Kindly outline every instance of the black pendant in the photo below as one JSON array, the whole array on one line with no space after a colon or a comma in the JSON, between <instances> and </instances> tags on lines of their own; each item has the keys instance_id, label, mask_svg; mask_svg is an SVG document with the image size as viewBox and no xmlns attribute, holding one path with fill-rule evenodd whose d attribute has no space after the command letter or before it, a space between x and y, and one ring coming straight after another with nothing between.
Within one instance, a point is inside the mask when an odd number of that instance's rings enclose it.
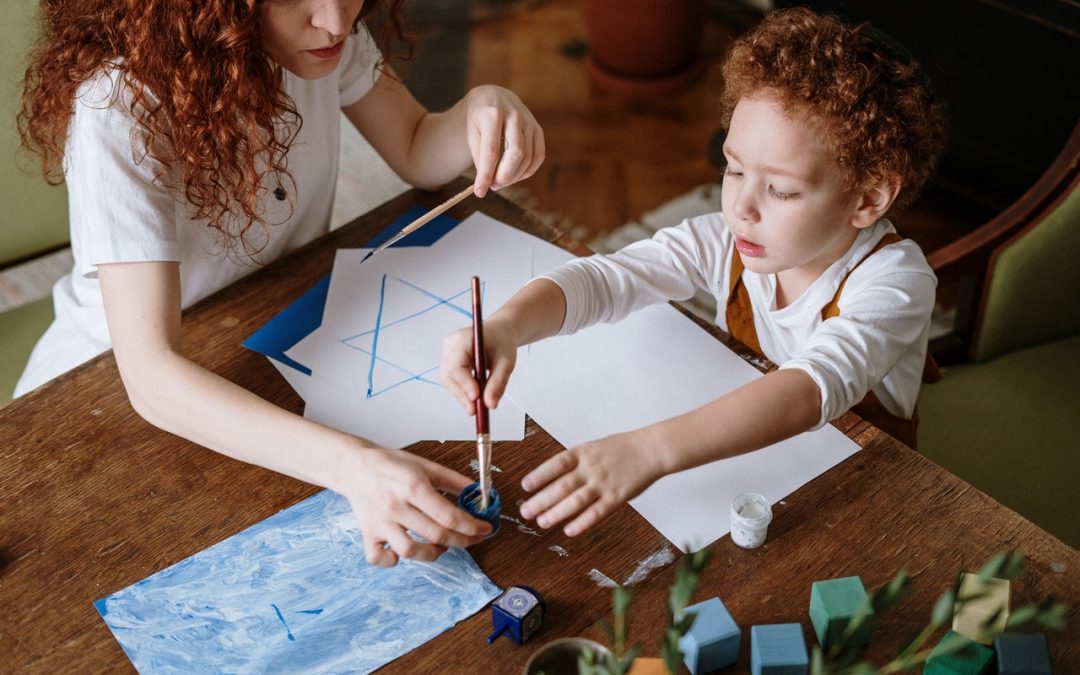
<instances>
[{"instance_id":1,"label":"black pendant","mask_svg":"<svg viewBox=\"0 0 1080 675\"><path fill-rule=\"evenodd\" d=\"M280 201L285 201L287 194L284 188L279 185L274 191L274 196Z\"/></svg>"}]
</instances>

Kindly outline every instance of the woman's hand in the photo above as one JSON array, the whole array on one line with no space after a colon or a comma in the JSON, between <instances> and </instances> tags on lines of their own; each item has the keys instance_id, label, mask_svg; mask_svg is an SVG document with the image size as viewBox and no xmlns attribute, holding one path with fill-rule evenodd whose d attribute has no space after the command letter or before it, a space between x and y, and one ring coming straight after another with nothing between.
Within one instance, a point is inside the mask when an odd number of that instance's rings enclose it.
<instances>
[{"instance_id":1,"label":"woman's hand","mask_svg":"<svg viewBox=\"0 0 1080 675\"><path fill-rule=\"evenodd\" d=\"M521 506L520 513L524 519L534 519L541 528L549 528L572 517L564 529L566 536L575 536L582 533L620 505L636 496L664 473L659 458L664 449L647 429L615 435L569 448L552 457L524 477L522 485L526 492L537 492Z\"/></svg>"},{"instance_id":2,"label":"woman's hand","mask_svg":"<svg viewBox=\"0 0 1080 675\"><path fill-rule=\"evenodd\" d=\"M476 171L474 186L477 196L483 197L489 189L498 189L532 176L541 165L545 157L545 145L543 131L531 113L518 96L499 86L483 85L470 90L465 98L468 144Z\"/></svg>"},{"instance_id":3,"label":"woman's hand","mask_svg":"<svg viewBox=\"0 0 1080 675\"><path fill-rule=\"evenodd\" d=\"M467 328L451 334L443 340L440 381L457 399L471 416L475 414L475 402L479 395L479 386L473 374L474 355L471 329ZM518 341L510 323L496 320L484 321L484 337L485 359L489 371L484 392L484 405L490 409L496 408L503 395L516 362Z\"/></svg>"},{"instance_id":4,"label":"woman's hand","mask_svg":"<svg viewBox=\"0 0 1080 675\"><path fill-rule=\"evenodd\" d=\"M336 489L348 499L358 521L363 538L366 559L371 564L390 567L403 558L432 561L450 547L464 547L478 542L491 532L490 524L471 516L437 492L442 491L456 495L472 481L457 472L405 451L366 447L352 455L359 461L349 469L345 484ZM423 538L424 542L413 539L408 530Z\"/></svg>"}]
</instances>

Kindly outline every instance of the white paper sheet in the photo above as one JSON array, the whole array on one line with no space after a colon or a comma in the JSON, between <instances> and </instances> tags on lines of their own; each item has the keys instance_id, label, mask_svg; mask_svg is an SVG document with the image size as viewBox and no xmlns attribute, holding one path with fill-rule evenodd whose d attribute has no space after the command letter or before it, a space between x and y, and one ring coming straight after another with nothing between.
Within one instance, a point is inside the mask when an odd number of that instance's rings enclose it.
<instances>
[{"instance_id":1,"label":"white paper sheet","mask_svg":"<svg viewBox=\"0 0 1080 675\"><path fill-rule=\"evenodd\" d=\"M762 375L670 305L659 305L640 310L617 324L594 326L571 336L553 338L532 345L531 352L519 354L518 364L507 394L549 433L566 447L620 432L636 429L699 407ZM671 542L685 551L701 549L730 531L729 509L732 499L741 492L760 492L774 503L857 451L859 446L830 425L758 451L667 476L630 503Z\"/></svg>"},{"instance_id":2,"label":"white paper sheet","mask_svg":"<svg viewBox=\"0 0 1080 675\"><path fill-rule=\"evenodd\" d=\"M443 338L452 331L471 326L470 277L479 276L483 284L483 313L488 317L530 278L533 238L522 239L513 228L475 213L430 247L386 249L360 265L368 249L341 250L337 253L321 328L301 348L313 372L308 384L305 417L363 436L388 447L401 447L420 440L475 440L475 422L437 381ZM492 440L522 440L524 433L524 414L516 406L504 404L490 413Z\"/></svg>"},{"instance_id":3,"label":"white paper sheet","mask_svg":"<svg viewBox=\"0 0 1080 675\"><path fill-rule=\"evenodd\" d=\"M281 363L273 358L267 357L267 359L284 378L287 382L302 399L306 399L309 376L301 371Z\"/></svg>"}]
</instances>

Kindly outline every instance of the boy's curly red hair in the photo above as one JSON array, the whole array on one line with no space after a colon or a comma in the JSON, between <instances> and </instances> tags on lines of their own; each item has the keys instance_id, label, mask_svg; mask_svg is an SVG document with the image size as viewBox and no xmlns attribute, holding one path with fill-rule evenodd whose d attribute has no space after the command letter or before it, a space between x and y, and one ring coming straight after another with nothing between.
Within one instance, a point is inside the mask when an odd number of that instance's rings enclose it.
<instances>
[{"instance_id":1,"label":"boy's curly red hair","mask_svg":"<svg viewBox=\"0 0 1080 675\"><path fill-rule=\"evenodd\" d=\"M254 225L268 226L261 219L263 180L270 173L289 180L286 159L290 144L302 122L293 102L281 89L282 69L261 51L258 0L43 0L40 7L43 33L26 73L19 124L24 149L40 154L43 174L50 183L61 184L64 145L78 87L105 67L116 66L132 93L131 112L137 123L131 140L141 140L147 155L179 170L182 194L198 219L205 219L230 242L244 244L244 234ZM360 19L381 7L388 17L376 39L384 54L394 37L408 42L399 13L403 0L382 0L365 3Z\"/></svg>"},{"instance_id":2,"label":"boy's curly red hair","mask_svg":"<svg viewBox=\"0 0 1080 675\"><path fill-rule=\"evenodd\" d=\"M721 103L722 125L728 128L736 104L743 97L763 93L776 97L787 110L808 114L823 133L827 149L833 152L849 190L855 190L885 179L899 179L901 187L892 207L896 211L912 203L933 171L944 145L945 125L942 105L934 100L930 84L919 65L898 46L865 23L851 29L834 17L820 16L803 7L769 13L756 28L735 40L722 65L725 85Z\"/></svg>"}]
</instances>

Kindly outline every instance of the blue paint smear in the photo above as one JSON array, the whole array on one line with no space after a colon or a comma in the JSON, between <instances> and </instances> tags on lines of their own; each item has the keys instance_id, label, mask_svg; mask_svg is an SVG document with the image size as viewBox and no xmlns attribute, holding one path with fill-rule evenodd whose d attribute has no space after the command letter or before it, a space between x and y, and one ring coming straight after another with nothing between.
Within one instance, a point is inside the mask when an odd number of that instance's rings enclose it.
<instances>
[{"instance_id":1,"label":"blue paint smear","mask_svg":"<svg viewBox=\"0 0 1080 675\"><path fill-rule=\"evenodd\" d=\"M327 275L244 341L241 345L255 352L271 358L306 375L311 375L311 369L285 355L287 351L320 326L330 284L330 275ZM460 221L443 214L394 244L391 248L411 246L430 246L455 227ZM401 216L367 243L367 247L374 247L390 238L411 222L425 213L428 209L421 205L414 205Z\"/></svg>"},{"instance_id":2,"label":"blue paint smear","mask_svg":"<svg viewBox=\"0 0 1080 675\"><path fill-rule=\"evenodd\" d=\"M93 604L139 672L303 672L308 673L371 672L433 638L479 610L500 592L463 549L450 549L432 564L406 561L388 569L371 566L364 559L362 539L347 500L330 491L324 491L193 556Z\"/></svg>"}]
</instances>

